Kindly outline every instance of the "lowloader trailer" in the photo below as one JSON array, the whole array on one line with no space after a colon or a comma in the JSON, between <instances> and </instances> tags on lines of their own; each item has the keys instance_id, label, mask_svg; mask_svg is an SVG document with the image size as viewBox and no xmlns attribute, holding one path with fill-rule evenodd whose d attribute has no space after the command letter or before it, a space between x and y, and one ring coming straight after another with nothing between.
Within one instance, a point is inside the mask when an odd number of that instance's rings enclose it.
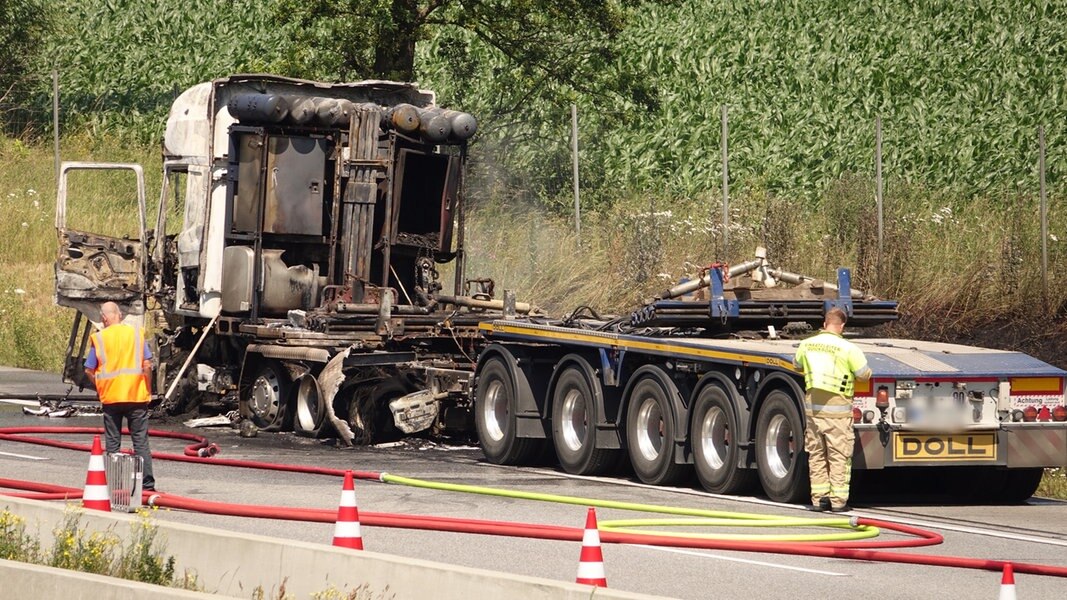
<instances>
[{"instance_id":1,"label":"lowloader trailer","mask_svg":"<svg viewBox=\"0 0 1067 600\"><path fill-rule=\"evenodd\" d=\"M694 469L702 486L710 492L732 494L750 491L758 482L773 501L800 502L810 494L804 445L803 375L791 365L799 340L821 325L826 310L837 305L850 315L849 327L884 324L897 318L897 304L868 297L851 288L849 270L839 268L837 285L769 267L762 249L755 260L735 266L713 265L702 278L674 287L626 317L613 319L574 315L564 320L528 317L487 322L479 326L489 343L480 354L475 374L474 403L476 430L488 461L501 464L524 464L551 448L565 472L582 475L604 474L628 463L640 481L658 486L683 482ZM918 467L937 467L962 501L1017 502L1030 497L1039 485L1044 467L1067 466L1067 408L1064 401L1064 371L1021 353L913 340L851 337L867 357L874 374L870 382L857 384L853 413L856 437L853 467L857 472Z\"/></svg>"}]
</instances>

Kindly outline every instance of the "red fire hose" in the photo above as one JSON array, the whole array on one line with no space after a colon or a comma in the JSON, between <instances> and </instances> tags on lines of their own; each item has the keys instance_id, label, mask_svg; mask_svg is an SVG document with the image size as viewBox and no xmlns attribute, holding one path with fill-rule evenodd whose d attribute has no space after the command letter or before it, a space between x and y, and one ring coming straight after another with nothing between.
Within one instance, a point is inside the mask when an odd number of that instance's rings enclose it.
<instances>
[{"instance_id":1,"label":"red fire hose","mask_svg":"<svg viewBox=\"0 0 1067 600\"><path fill-rule=\"evenodd\" d=\"M889 552L883 549L934 545L943 542L941 534L916 527L875 519L857 518L855 524L872 526L910 536L904 540L821 542L805 543L688 538L607 531L601 532L601 542L770 553L999 571L1010 561L951 556ZM539 524L360 511L362 525L567 541L580 541L584 533L580 528ZM220 515L329 523L336 522L336 511L332 510L213 502L173 495L145 492L144 499L157 506ZM214 458L218 448L202 437L192 434L151 430L152 436L192 441L183 454L152 453L153 458L227 466L335 476L343 476L347 470ZM101 434L103 429L87 427L0 427L0 439L84 451L90 450L87 445L23 436L31 433L68 434ZM7 495L40 499L73 499L81 497L81 490L54 485L0 478L0 488L24 490L31 493L0 493ZM1028 563L1010 562L1016 572L1067 578L1067 567ZM355 478L378 481L381 473L353 470Z\"/></svg>"}]
</instances>

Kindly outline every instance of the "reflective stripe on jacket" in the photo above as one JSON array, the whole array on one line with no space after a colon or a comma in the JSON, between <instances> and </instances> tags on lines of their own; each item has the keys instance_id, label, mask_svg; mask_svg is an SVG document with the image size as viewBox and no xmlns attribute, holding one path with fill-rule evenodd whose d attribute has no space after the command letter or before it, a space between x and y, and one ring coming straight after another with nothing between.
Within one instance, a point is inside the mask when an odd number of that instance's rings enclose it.
<instances>
[{"instance_id":1,"label":"reflective stripe on jacket","mask_svg":"<svg viewBox=\"0 0 1067 600\"><path fill-rule=\"evenodd\" d=\"M855 375L867 370L866 358L858 347L839 335L824 331L817 335L802 341L799 346L794 359L794 365L802 369L805 374L806 390L817 389L840 395L849 400L854 394Z\"/></svg>"},{"instance_id":2,"label":"reflective stripe on jacket","mask_svg":"<svg viewBox=\"0 0 1067 600\"><path fill-rule=\"evenodd\" d=\"M91 336L98 362L94 378L100 402L104 404L138 402L148 402L150 397L142 366L144 359L144 340L142 330L125 324L114 324Z\"/></svg>"},{"instance_id":3,"label":"reflective stripe on jacket","mask_svg":"<svg viewBox=\"0 0 1067 600\"><path fill-rule=\"evenodd\" d=\"M805 399L805 408L807 413L814 417L825 418L845 418L852 419L852 401L839 394L814 388L808 390Z\"/></svg>"}]
</instances>

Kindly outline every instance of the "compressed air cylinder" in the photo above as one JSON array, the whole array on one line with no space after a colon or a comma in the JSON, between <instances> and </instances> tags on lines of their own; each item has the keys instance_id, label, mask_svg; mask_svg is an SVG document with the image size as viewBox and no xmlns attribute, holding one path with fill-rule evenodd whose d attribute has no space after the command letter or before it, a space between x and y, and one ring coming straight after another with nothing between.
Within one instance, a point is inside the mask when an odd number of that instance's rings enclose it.
<instances>
[{"instance_id":1,"label":"compressed air cylinder","mask_svg":"<svg viewBox=\"0 0 1067 600\"><path fill-rule=\"evenodd\" d=\"M478 125L476 118L472 114L451 110L445 110L441 112L449 121L451 129L451 135L452 139L459 141L467 140L476 133Z\"/></svg>"},{"instance_id":2,"label":"compressed air cylinder","mask_svg":"<svg viewBox=\"0 0 1067 600\"><path fill-rule=\"evenodd\" d=\"M440 143L446 141L451 133L451 125L449 120L443 113L443 111L436 109L419 110L419 116L420 124L419 131L421 136L425 141L433 143Z\"/></svg>"},{"instance_id":3,"label":"compressed air cylinder","mask_svg":"<svg viewBox=\"0 0 1067 600\"><path fill-rule=\"evenodd\" d=\"M295 124L302 125L310 123L317 116L317 107L315 98L307 96L287 96L286 98L289 103L289 120Z\"/></svg>"},{"instance_id":4,"label":"compressed air cylinder","mask_svg":"<svg viewBox=\"0 0 1067 600\"><path fill-rule=\"evenodd\" d=\"M227 107L230 114L238 120L244 122L257 122L278 123L285 119L289 111L289 105L284 97L276 94L246 93L233 96L228 102Z\"/></svg>"},{"instance_id":5,"label":"compressed air cylinder","mask_svg":"<svg viewBox=\"0 0 1067 600\"><path fill-rule=\"evenodd\" d=\"M322 98L317 104L317 119L320 124L330 127L343 126L348 124L355 107L350 101L327 98Z\"/></svg>"},{"instance_id":6,"label":"compressed air cylinder","mask_svg":"<svg viewBox=\"0 0 1067 600\"><path fill-rule=\"evenodd\" d=\"M406 134L412 134L419 130L420 124L418 109L410 104L398 104L390 109L388 114L389 122L394 129Z\"/></svg>"}]
</instances>

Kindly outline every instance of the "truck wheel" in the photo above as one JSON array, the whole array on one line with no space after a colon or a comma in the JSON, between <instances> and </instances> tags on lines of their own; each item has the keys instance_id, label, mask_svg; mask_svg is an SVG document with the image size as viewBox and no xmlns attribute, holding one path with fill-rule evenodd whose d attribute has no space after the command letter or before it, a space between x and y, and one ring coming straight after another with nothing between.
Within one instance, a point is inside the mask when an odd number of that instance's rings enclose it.
<instances>
[{"instance_id":1,"label":"truck wheel","mask_svg":"<svg viewBox=\"0 0 1067 600\"><path fill-rule=\"evenodd\" d=\"M775 390L768 395L763 404L758 417L756 434L758 474L763 488L768 497L778 502L797 503L809 495L810 488L806 455L803 451L803 439L804 425L796 403L788 392Z\"/></svg>"},{"instance_id":2,"label":"truck wheel","mask_svg":"<svg viewBox=\"0 0 1067 600\"><path fill-rule=\"evenodd\" d=\"M297 384L295 403L295 412L293 422L293 429L296 434L302 436L316 438L320 437L327 423L325 402L322 398L319 385L314 375L309 373L298 379Z\"/></svg>"},{"instance_id":3,"label":"truck wheel","mask_svg":"<svg viewBox=\"0 0 1067 600\"><path fill-rule=\"evenodd\" d=\"M491 463L509 465L524 464L536 454L539 445L535 439L517 437L517 402L513 377L507 365L499 358L489 358L478 376L475 404L475 417L477 433L485 456Z\"/></svg>"},{"instance_id":4,"label":"truck wheel","mask_svg":"<svg viewBox=\"0 0 1067 600\"><path fill-rule=\"evenodd\" d=\"M1044 468L1019 468L1007 470L1005 484L997 498L1001 503L1010 504L1020 504L1031 498L1040 486L1044 473Z\"/></svg>"},{"instance_id":5,"label":"truck wheel","mask_svg":"<svg viewBox=\"0 0 1067 600\"><path fill-rule=\"evenodd\" d=\"M742 437L735 408L727 393L719 385L708 385L699 393L692 410L690 437L696 472L700 483L707 491L720 494L736 494L748 491L755 482L755 471L738 467L740 450L739 442Z\"/></svg>"},{"instance_id":6,"label":"truck wheel","mask_svg":"<svg viewBox=\"0 0 1067 600\"><path fill-rule=\"evenodd\" d=\"M289 395L291 383L284 369L273 361L264 361L258 366L249 386L245 388L240 406L242 415L249 419L262 431L283 431L291 425L291 417L289 407Z\"/></svg>"},{"instance_id":7,"label":"truck wheel","mask_svg":"<svg viewBox=\"0 0 1067 600\"><path fill-rule=\"evenodd\" d=\"M573 365L565 368L557 381L553 395L552 418L553 442L560 465L568 473L583 475L601 474L616 464L619 452L595 447L596 434L597 408L590 384L581 368Z\"/></svg>"},{"instance_id":8,"label":"truck wheel","mask_svg":"<svg viewBox=\"0 0 1067 600\"><path fill-rule=\"evenodd\" d=\"M668 396L661 383L652 377L645 377L635 384L629 396L626 425L628 451L633 469L639 480L651 485L668 485L678 482L687 474L688 465L675 463L673 455L675 433L674 419Z\"/></svg>"}]
</instances>

